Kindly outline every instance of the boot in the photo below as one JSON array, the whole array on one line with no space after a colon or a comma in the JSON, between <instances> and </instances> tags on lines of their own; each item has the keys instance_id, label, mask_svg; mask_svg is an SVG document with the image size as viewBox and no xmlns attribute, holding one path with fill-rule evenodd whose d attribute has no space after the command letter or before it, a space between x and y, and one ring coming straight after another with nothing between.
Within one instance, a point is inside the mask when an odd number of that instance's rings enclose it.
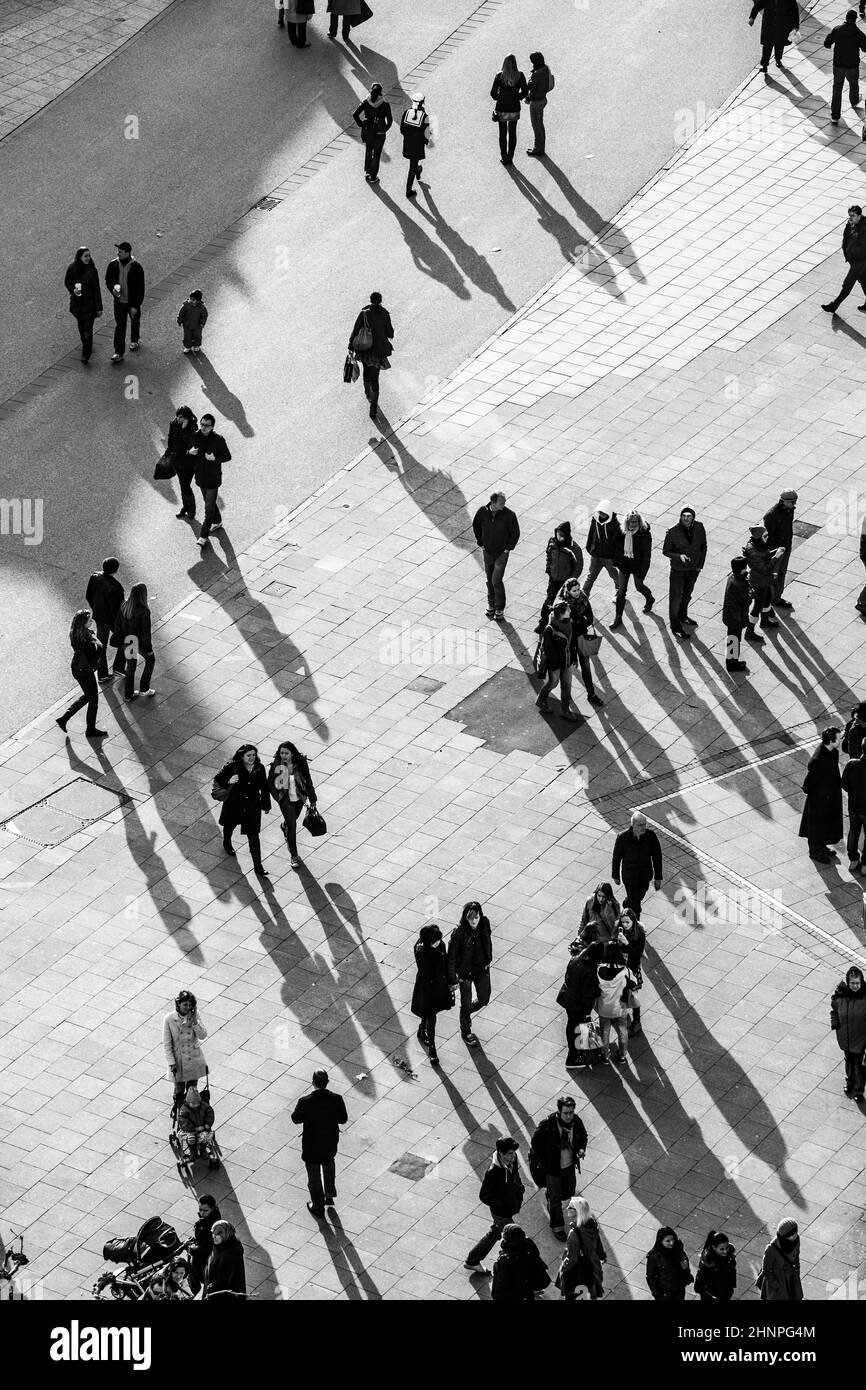
<instances>
[{"instance_id":1,"label":"boot","mask_svg":"<svg viewBox=\"0 0 866 1390\"><path fill-rule=\"evenodd\" d=\"M772 608L762 613L761 618L761 626L768 628L775 628L780 625L776 616Z\"/></svg>"},{"instance_id":2,"label":"boot","mask_svg":"<svg viewBox=\"0 0 866 1390\"><path fill-rule=\"evenodd\" d=\"M753 623L747 624L744 636L744 640L755 643L763 644L765 640L761 635L757 634Z\"/></svg>"},{"instance_id":3,"label":"boot","mask_svg":"<svg viewBox=\"0 0 866 1390\"><path fill-rule=\"evenodd\" d=\"M632 1019L628 1027L628 1033L629 1037L633 1037L641 1035L642 1031L641 1024L641 1011L640 1007L634 1007Z\"/></svg>"},{"instance_id":4,"label":"boot","mask_svg":"<svg viewBox=\"0 0 866 1390\"><path fill-rule=\"evenodd\" d=\"M615 630L623 626L622 620L625 606L624 601L621 603L617 600L615 611L615 616L614 620L610 625L610 630Z\"/></svg>"}]
</instances>

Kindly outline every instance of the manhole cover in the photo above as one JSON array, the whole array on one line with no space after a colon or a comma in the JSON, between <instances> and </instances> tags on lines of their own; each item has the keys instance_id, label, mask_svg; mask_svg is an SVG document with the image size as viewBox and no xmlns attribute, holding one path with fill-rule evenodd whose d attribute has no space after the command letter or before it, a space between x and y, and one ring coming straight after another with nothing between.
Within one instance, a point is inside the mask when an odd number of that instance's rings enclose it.
<instances>
[{"instance_id":1,"label":"manhole cover","mask_svg":"<svg viewBox=\"0 0 866 1390\"><path fill-rule=\"evenodd\" d=\"M120 806L130 804L131 798L124 793L111 790L86 778L77 778L43 799L24 808L0 824L0 830L42 847L52 847L61 843L88 825L109 814Z\"/></svg>"},{"instance_id":2,"label":"manhole cover","mask_svg":"<svg viewBox=\"0 0 866 1390\"><path fill-rule=\"evenodd\" d=\"M426 1159L412 1153L407 1153L391 1164L388 1171L413 1181L418 1181L424 1178L435 1166L435 1160Z\"/></svg>"},{"instance_id":3,"label":"manhole cover","mask_svg":"<svg viewBox=\"0 0 866 1390\"><path fill-rule=\"evenodd\" d=\"M822 528L819 525L798 520L793 521L793 535L803 538L809 538Z\"/></svg>"}]
</instances>

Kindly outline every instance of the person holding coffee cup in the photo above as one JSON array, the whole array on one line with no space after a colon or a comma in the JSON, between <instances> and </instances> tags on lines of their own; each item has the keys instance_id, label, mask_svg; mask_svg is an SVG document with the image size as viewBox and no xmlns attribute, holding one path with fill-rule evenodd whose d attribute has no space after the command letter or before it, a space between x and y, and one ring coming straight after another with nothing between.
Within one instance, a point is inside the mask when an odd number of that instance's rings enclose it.
<instances>
[{"instance_id":1,"label":"person holding coffee cup","mask_svg":"<svg viewBox=\"0 0 866 1390\"><path fill-rule=\"evenodd\" d=\"M104 312L98 274L88 247L82 246L76 251L74 259L65 272L64 283L70 296L69 311L76 319L82 346L81 362L87 364L92 354L94 321Z\"/></svg>"},{"instance_id":2,"label":"person holding coffee cup","mask_svg":"<svg viewBox=\"0 0 866 1390\"><path fill-rule=\"evenodd\" d=\"M104 281L114 300L115 325L113 362L122 361L125 355L127 320L130 327L130 352L138 351L140 346L141 305L145 296L145 278L143 267L133 258L131 245L127 240L116 244L117 257L108 264Z\"/></svg>"}]
</instances>

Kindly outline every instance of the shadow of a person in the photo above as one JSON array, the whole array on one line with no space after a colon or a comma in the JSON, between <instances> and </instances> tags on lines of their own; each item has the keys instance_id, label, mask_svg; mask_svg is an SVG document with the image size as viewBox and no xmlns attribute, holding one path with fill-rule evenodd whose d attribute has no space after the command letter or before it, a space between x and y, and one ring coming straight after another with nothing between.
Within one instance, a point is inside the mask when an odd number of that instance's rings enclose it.
<instances>
[{"instance_id":1,"label":"shadow of a person","mask_svg":"<svg viewBox=\"0 0 866 1390\"><path fill-rule=\"evenodd\" d=\"M244 406L239 397L232 393L203 351L196 354L191 354L188 360L191 366L199 375L202 381L202 391L217 414L231 421L244 438L254 438L255 432L247 418ZM200 418L202 411L196 411ZM217 430L219 433L219 421L217 421Z\"/></svg>"},{"instance_id":2,"label":"shadow of a person","mask_svg":"<svg viewBox=\"0 0 866 1390\"><path fill-rule=\"evenodd\" d=\"M583 262L586 277L616 298L624 298L624 292L618 284L616 270L599 248L588 249L588 239L580 234L564 215L557 211L543 196L538 188L519 170L512 165L507 167L507 172L519 190L527 199L536 213L541 229L558 241L563 259L571 264Z\"/></svg>"},{"instance_id":3,"label":"shadow of a person","mask_svg":"<svg viewBox=\"0 0 866 1390\"><path fill-rule=\"evenodd\" d=\"M415 268L443 285L460 299L467 300L471 298L470 292L457 267L444 250L426 233L418 222L407 214L384 190L380 184L373 184L372 188L377 197L392 213L399 225L405 242L411 254Z\"/></svg>"},{"instance_id":4,"label":"shadow of a person","mask_svg":"<svg viewBox=\"0 0 866 1390\"><path fill-rule=\"evenodd\" d=\"M604 236L606 252L639 283L647 283L642 271L636 254L627 236L613 219L606 219L578 193L563 171L550 157L545 155L541 165L550 175L580 220L588 227L594 239Z\"/></svg>"},{"instance_id":5,"label":"shadow of a person","mask_svg":"<svg viewBox=\"0 0 866 1390\"><path fill-rule=\"evenodd\" d=\"M516 307L506 293L488 260L460 235L458 231L446 222L430 192L429 185L422 181L421 186L425 200L430 210L430 215L416 202L416 211L430 222L438 238L451 254L457 267L478 289L494 298L504 310L510 313L516 312Z\"/></svg>"},{"instance_id":6,"label":"shadow of a person","mask_svg":"<svg viewBox=\"0 0 866 1390\"><path fill-rule=\"evenodd\" d=\"M229 1221L234 1227L244 1251L244 1264L248 1297L271 1301L279 1298L280 1288L273 1263L266 1249L255 1238L245 1217L243 1208L232 1181L229 1168L223 1160L219 1169L209 1172L194 1184L194 1190L205 1189L214 1197L220 1210L222 1219Z\"/></svg>"},{"instance_id":7,"label":"shadow of a person","mask_svg":"<svg viewBox=\"0 0 866 1390\"><path fill-rule=\"evenodd\" d=\"M407 493L444 538L459 549L471 554L481 564L481 555L472 528L472 519L467 500L459 485L451 475L445 471L427 467L412 455L380 409L379 414L383 422L383 437L370 443L373 451L396 475Z\"/></svg>"},{"instance_id":8,"label":"shadow of a person","mask_svg":"<svg viewBox=\"0 0 866 1390\"><path fill-rule=\"evenodd\" d=\"M382 1295L374 1280L367 1270L335 1209L330 1208L331 1224L320 1223L322 1233L340 1283L348 1300L362 1300L374 1301L382 1299Z\"/></svg>"}]
</instances>

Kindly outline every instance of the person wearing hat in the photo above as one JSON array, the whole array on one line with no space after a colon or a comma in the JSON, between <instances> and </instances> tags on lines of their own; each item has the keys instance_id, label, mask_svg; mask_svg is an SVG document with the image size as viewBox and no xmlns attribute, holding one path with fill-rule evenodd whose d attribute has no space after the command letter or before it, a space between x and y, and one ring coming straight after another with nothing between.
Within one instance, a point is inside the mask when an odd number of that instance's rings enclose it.
<instances>
[{"instance_id":1,"label":"person wearing hat","mask_svg":"<svg viewBox=\"0 0 866 1390\"><path fill-rule=\"evenodd\" d=\"M740 659L741 645L744 631L749 624L749 614L750 598L747 577L748 563L744 556L731 558L731 572L727 577L722 610L722 620L726 629L725 649L726 669L730 672L742 672L748 669L746 663Z\"/></svg>"},{"instance_id":2,"label":"person wearing hat","mask_svg":"<svg viewBox=\"0 0 866 1390\"><path fill-rule=\"evenodd\" d=\"M491 1301L529 1302L551 1282L547 1267L534 1241L527 1237L521 1228L515 1224L509 1224L503 1229L499 1256L494 1264L491 1291Z\"/></svg>"},{"instance_id":3,"label":"person wearing hat","mask_svg":"<svg viewBox=\"0 0 866 1390\"><path fill-rule=\"evenodd\" d=\"M111 360L116 362L123 360L126 348L126 328L128 320L130 331L130 352L138 351L140 345L141 308L145 294L145 276L143 268L133 257L131 245L127 240L116 244L117 257L108 263L105 275L105 283L114 300L115 331L114 336L114 351Z\"/></svg>"},{"instance_id":4,"label":"person wearing hat","mask_svg":"<svg viewBox=\"0 0 866 1390\"><path fill-rule=\"evenodd\" d=\"M431 141L430 130L430 122L424 106L425 98L423 93L417 92L411 96L412 105L401 115L400 130L403 137L403 157L409 161L406 189L406 198L416 198L417 193L413 186L416 178L420 180L426 150Z\"/></svg>"},{"instance_id":5,"label":"person wearing hat","mask_svg":"<svg viewBox=\"0 0 866 1390\"><path fill-rule=\"evenodd\" d=\"M365 147L364 171L367 182L376 185L379 181L379 165L387 133L393 123L393 118L390 105L383 97L381 83L375 83L371 86L369 96L360 103L353 113L353 119L360 129L362 141Z\"/></svg>"},{"instance_id":6,"label":"person wearing hat","mask_svg":"<svg viewBox=\"0 0 866 1390\"><path fill-rule=\"evenodd\" d=\"M491 1225L483 1237L471 1248L463 1267L475 1274L488 1274L481 1262L499 1240L505 1227L512 1221L522 1206L525 1190L520 1174L517 1157L518 1145L512 1137L504 1137L496 1140L495 1151L480 1188L479 1199L490 1211Z\"/></svg>"},{"instance_id":7,"label":"person wearing hat","mask_svg":"<svg viewBox=\"0 0 866 1390\"><path fill-rule=\"evenodd\" d=\"M772 600L775 607L785 609L791 609L793 605L782 597L786 580L788 564L792 548L794 517L798 494L793 488L782 491L778 502L765 513L763 519L769 545L771 549L782 552L776 566L772 590Z\"/></svg>"},{"instance_id":8,"label":"person wearing hat","mask_svg":"<svg viewBox=\"0 0 866 1390\"><path fill-rule=\"evenodd\" d=\"M431 1065L435 1067L439 1065L435 1039L436 1015L440 1012L452 1008L455 1002L455 994L449 982L449 965L441 931L437 924L430 924L421 928L414 950L417 973L410 1006L412 1013L421 1020L417 1032L418 1039L427 1049Z\"/></svg>"},{"instance_id":9,"label":"person wearing hat","mask_svg":"<svg viewBox=\"0 0 866 1390\"><path fill-rule=\"evenodd\" d=\"M749 527L750 538L742 552L748 564L748 582L752 602L745 637L749 642L762 642L762 638L754 629L759 619L762 627L773 628L779 626L772 604L772 593L778 564L782 557L782 550L772 550L768 544L766 529L762 523Z\"/></svg>"},{"instance_id":10,"label":"person wearing hat","mask_svg":"<svg viewBox=\"0 0 866 1390\"><path fill-rule=\"evenodd\" d=\"M857 752L850 757L841 775L841 786L847 797L849 828L846 844L850 871L856 873L866 872L866 852L861 856L861 839L866 831L866 745L862 736L866 731L866 705L857 705L857 718L852 728L857 733ZM846 727L846 734L842 744L843 751L849 752L854 741ZM865 722L860 723L861 712Z\"/></svg>"},{"instance_id":11,"label":"person wearing hat","mask_svg":"<svg viewBox=\"0 0 866 1390\"><path fill-rule=\"evenodd\" d=\"M764 1249L761 1270L756 1281L760 1289L762 1301L803 1301L804 1297L800 1276L800 1242L797 1223L789 1217L778 1222L775 1239Z\"/></svg>"},{"instance_id":12,"label":"person wearing hat","mask_svg":"<svg viewBox=\"0 0 866 1390\"><path fill-rule=\"evenodd\" d=\"M207 1075L207 1068L200 1042L207 1037L207 1029L197 1013L197 1000L189 990L181 990L176 998L174 1011L165 1015L163 1022L163 1041L169 1078L174 1084L175 1102L179 1102L188 1085Z\"/></svg>"},{"instance_id":13,"label":"person wearing hat","mask_svg":"<svg viewBox=\"0 0 866 1390\"><path fill-rule=\"evenodd\" d=\"M562 1201L575 1195L577 1174L580 1170L580 1160L584 1157L588 1140L587 1132L582 1122L576 1115L575 1099L571 1096L563 1095L558 1098L556 1112L551 1114L536 1128L531 1141L529 1162L531 1174L538 1187L544 1187L551 1229L556 1237L564 1242L566 1237Z\"/></svg>"},{"instance_id":14,"label":"person wearing hat","mask_svg":"<svg viewBox=\"0 0 866 1390\"><path fill-rule=\"evenodd\" d=\"M806 798L798 834L802 838L807 838L810 858L825 865L831 863L833 855L827 847L841 840L843 832L842 782L839 770L838 727L829 727L822 732L821 742L809 760L802 788Z\"/></svg>"}]
</instances>

